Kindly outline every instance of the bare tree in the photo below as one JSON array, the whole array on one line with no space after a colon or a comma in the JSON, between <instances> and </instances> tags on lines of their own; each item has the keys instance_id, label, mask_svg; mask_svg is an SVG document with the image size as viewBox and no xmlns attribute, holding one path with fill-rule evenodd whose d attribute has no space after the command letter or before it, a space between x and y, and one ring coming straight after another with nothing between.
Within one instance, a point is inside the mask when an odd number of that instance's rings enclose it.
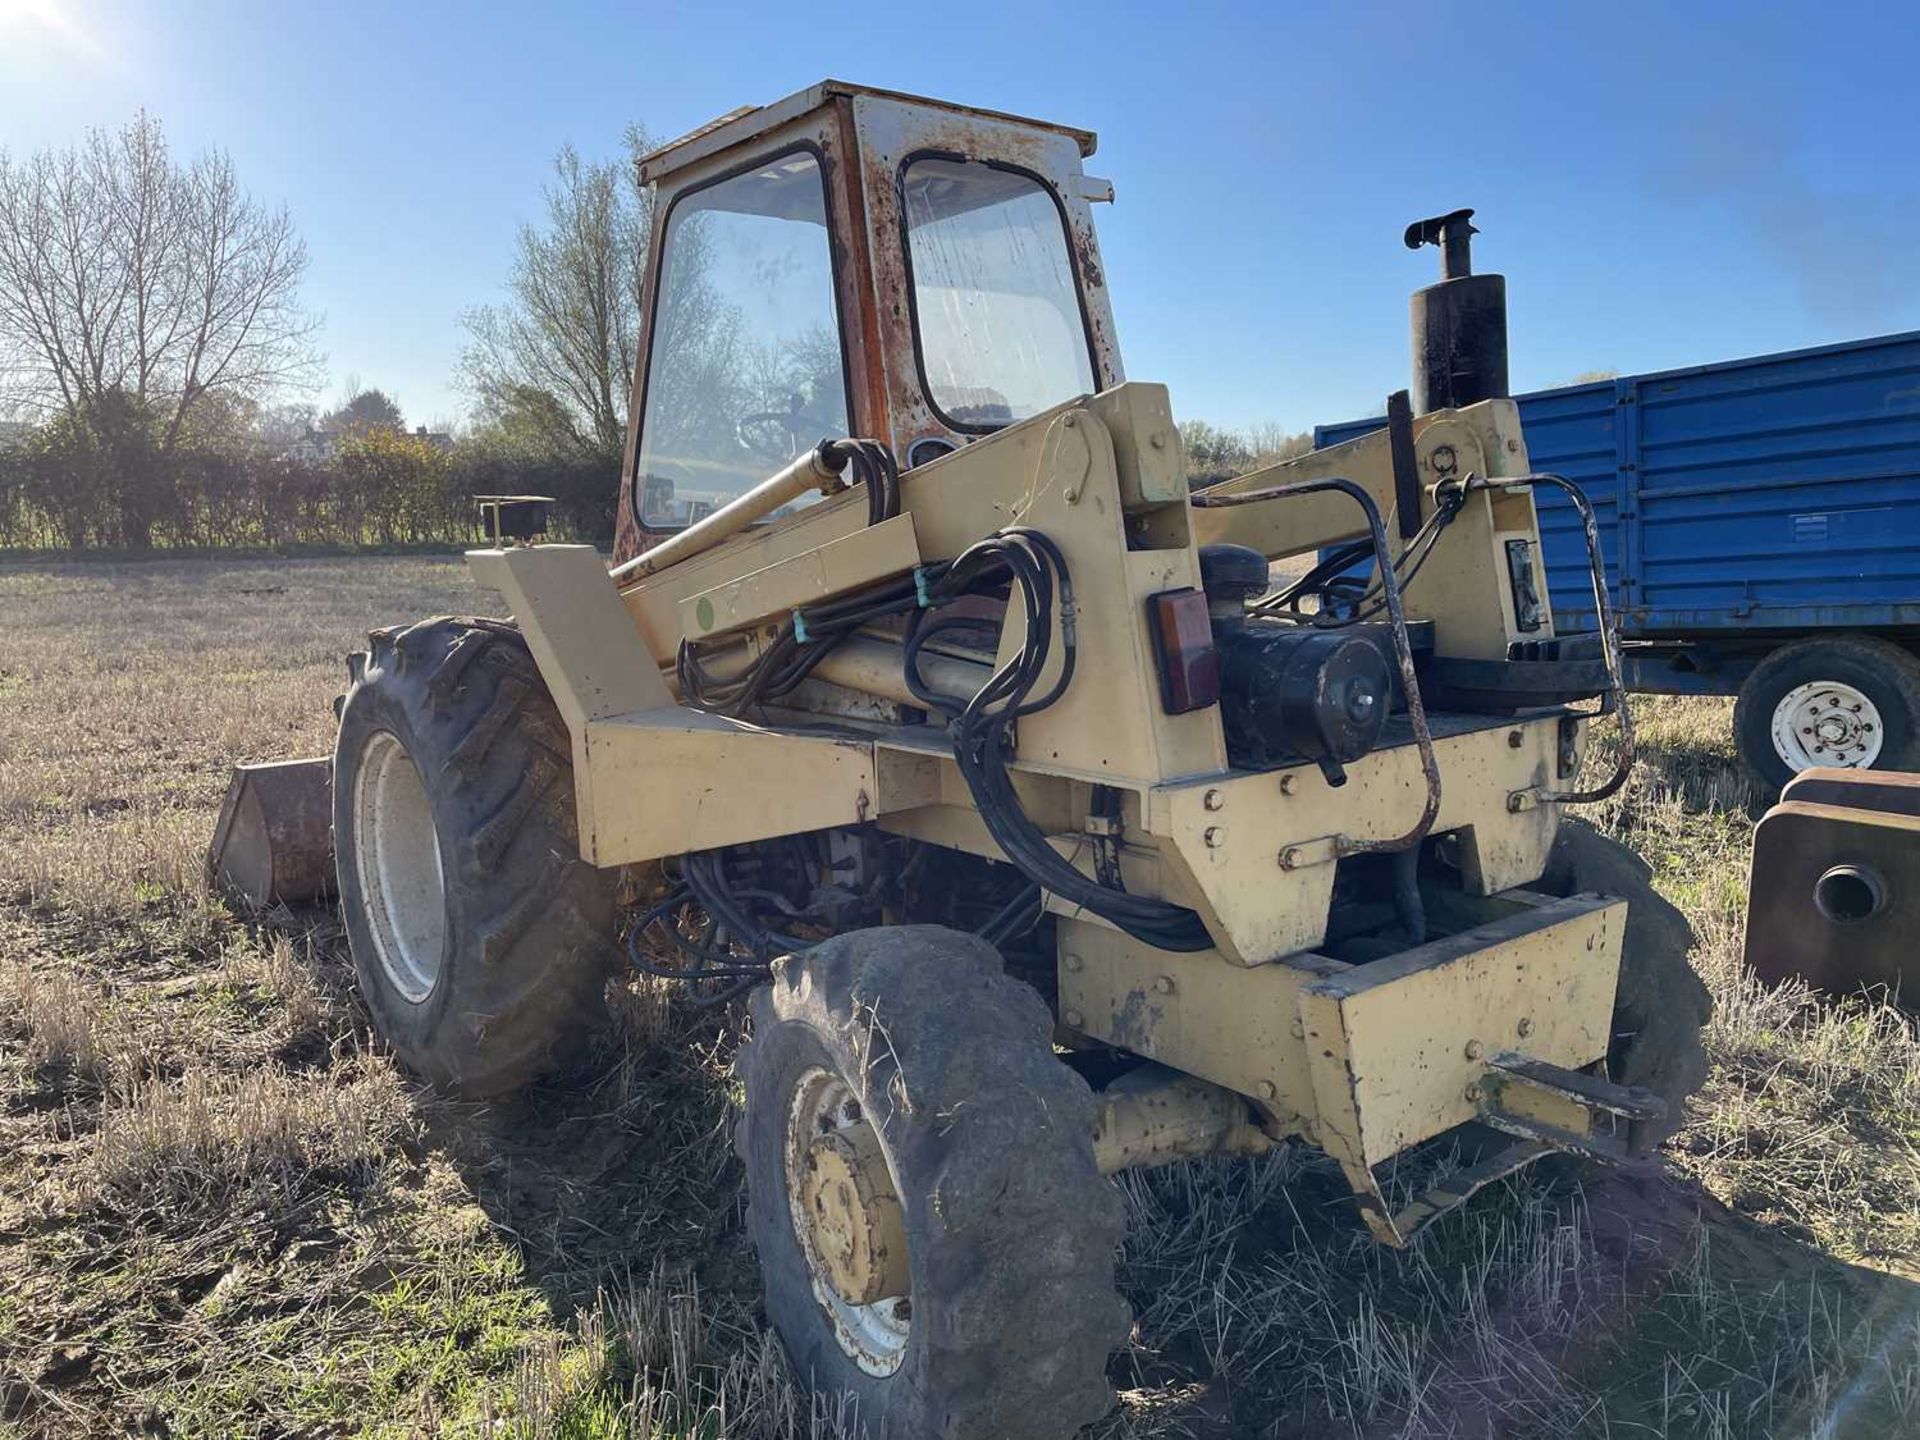
<instances>
[{"instance_id":1,"label":"bare tree","mask_svg":"<svg viewBox=\"0 0 1920 1440\"><path fill-rule=\"evenodd\" d=\"M640 299L651 218L651 195L639 184L636 161L650 147L645 132L636 125L627 131L625 159L603 164L588 163L569 145L556 157L554 178L547 188L544 223L521 225L507 287L508 303L471 310L464 318L472 342L464 359L465 376L483 417L548 449L611 457L621 450L638 340Z\"/></svg>"},{"instance_id":2,"label":"bare tree","mask_svg":"<svg viewBox=\"0 0 1920 1440\"><path fill-rule=\"evenodd\" d=\"M118 133L93 130L77 148L43 151L20 160L0 151L0 365L17 396L44 414L64 416L82 440L101 446L112 471L117 452L137 428L139 466L122 470L123 544L147 544L167 457L192 433L198 410L260 398L309 376L315 323L297 299L308 256L286 212L256 203L241 187L228 156L211 151L183 165L171 157L160 122L142 113Z\"/></svg>"}]
</instances>

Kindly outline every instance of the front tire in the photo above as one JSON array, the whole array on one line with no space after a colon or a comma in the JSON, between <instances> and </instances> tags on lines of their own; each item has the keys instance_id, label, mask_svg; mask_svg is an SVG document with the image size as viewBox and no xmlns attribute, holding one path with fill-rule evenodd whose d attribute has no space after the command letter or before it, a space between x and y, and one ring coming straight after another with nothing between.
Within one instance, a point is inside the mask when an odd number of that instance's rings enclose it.
<instances>
[{"instance_id":1,"label":"front tire","mask_svg":"<svg viewBox=\"0 0 1920 1440\"><path fill-rule=\"evenodd\" d=\"M875 1436L977 1440L1062 1440L1111 1406L1104 1362L1128 1331L1128 1309L1114 1288L1114 1265L1124 1226L1122 1200L1093 1161L1094 1100L1088 1086L1051 1052L1052 1017L1032 990L1003 974L996 950L976 937L930 925L855 931L777 963L773 983L752 998L752 1038L737 1059L746 1097L736 1143L748 1170L748 1221L765 1279L767 1312L800 1375L818 1392L850 1396L858 1422Z\"/></svg>"},{"instance_id":2,"label":"front tire","mask_svg":"<svg viewBox=\"0 0 1920 1440\"><path fill-rule=\"evenodd\" d=\"M1781 789L1799 772L1812 767L1920 769L1920 659L1896 644L1870 636L1838 636L1790 644L1771 653L1756 666L1741 686L1735 705L1734 730L1742 760L1769 786Z\"/></svg>"},{"instance_id":3,"label":"front tire","mask_svg":"<svg viewBox=\"0 0 1920 1440\"><path fill-rule=\"evenodd\" d=\"M1703 1084L1709 1069L1701 1034L1712 1014L1712 997L1688 960L1694 932L1683 914L1653 888L1651 870L1639 856L1578 818L1562 819L1540 888L1558 896L1595 892L1626 898L1628 909L1608 1055L1608 1073L1615 1082L1649 1089L1666 1101L1667 1113L1650 1138L1656 1143L1675 1133L1684 1123L1686 1100Z\"/></svg>"},{"instance_id":4,"label":"front tire","mask_svg":"<svg viewBox=\"0 0 1920 1440\"><path fill-rule=\"evenodd\" d=\"M357 978L377 1031L408 1067L437 1085L472 1096L497 1096L573 1059L604 1014L604 990L614 952L616 902L612 876L581 861L576 840L570 738L518 629L498 620L442 618L370 634L370 650L349 658L350 687L341 704L334 773L334 822L339 890Z\"/></svg>"}]
</instances>

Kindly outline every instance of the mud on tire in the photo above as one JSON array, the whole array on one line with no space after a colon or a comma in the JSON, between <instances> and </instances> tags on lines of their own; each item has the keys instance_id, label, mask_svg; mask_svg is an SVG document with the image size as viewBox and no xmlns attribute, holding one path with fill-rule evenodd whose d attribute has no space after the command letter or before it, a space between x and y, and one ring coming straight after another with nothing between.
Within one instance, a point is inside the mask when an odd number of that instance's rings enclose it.
<instances>
[{"instance_id":1,"label":"mud on tire","mask_svg":"<svg viewBox=\"0 0 1920 1440\"><path fill-rule=\"evenodd\" d=\"M334 827L341 902L359 984L377 1029L409 1067L436 1084L475 1096L499 1095L572 1058L604 1013L604 987L615 951L616 907L612 876L581 861L578 852L569 736L517 628L497 619L441 618L371 633L369 651L349 658L350 689L341 701L334 775ZM387 808L418 814L421 789L431 828L371 821L380 771L406 803ZM431 869L417 869L422 844L437 850L441 914L434 924ZM403 948L394 939L397 924L415 944Z\"/></svg>"},{"instance_id":2,"label":"mud on tire","mask_svg":"<svg viewBox=\"0 0 1920 1440\"><path fill-rule=\"evenodd\" d=\"M1051 1016L1031 989L1004 975L995 949L971 935L930 925L855 931L778 964L772 985L754 994L752 1038L736 1060L746 1096L736 1144L748 1170L750 1228L765 1278L767 1311L801 1377L819 1394L851 1396L857 1420L871 1435L958 1440L1059 1440L1104 1413L1111 1403L1104 1362L1126 1335L1130 1313L1114 1287L1114 1266L1124 1227L1123 1201L1095 1167L1091 1141L1096 1106L1091 1090L1051 1053ZM847 1084L880 1137L902 1206L911 1282L911 1319L889 1374L869 1373L842 1342L816 1285L790 1203L786 1146L797 1095L824 1069Z\"/></svg>"}]
</instances>

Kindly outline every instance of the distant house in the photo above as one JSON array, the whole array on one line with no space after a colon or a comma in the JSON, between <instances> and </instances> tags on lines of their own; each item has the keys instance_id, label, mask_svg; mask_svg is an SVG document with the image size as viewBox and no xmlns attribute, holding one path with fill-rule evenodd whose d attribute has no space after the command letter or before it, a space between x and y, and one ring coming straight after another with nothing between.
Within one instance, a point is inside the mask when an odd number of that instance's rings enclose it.
<instances>
[{"instance_id":1,"label":"distant house","mask_svg":"<svg viewBox=\"0 0 1920 1440\"><path fill-rule=\"evenodd\" d=\"M314 465L323 464L331 459L336 447L337 435L309 426L300 437L287 446L282 455L286 459Z\"/></svg>"},{"instance_id":2,"label":"distant house","mask_svg":"<svg viewBox=\"0 0 1920 1440\"><path fill-rule=\"evenodd\" d=\"M320 465L329 462L336 454L343 436L352 432L329 427L309 427L302 436L289 445L282 454L284 458L310 464ZM453 437L447 432L431 431L424 425L413 428L411 436L442 452L450 451L454 445Z\"/></svg>"}]
</instances>

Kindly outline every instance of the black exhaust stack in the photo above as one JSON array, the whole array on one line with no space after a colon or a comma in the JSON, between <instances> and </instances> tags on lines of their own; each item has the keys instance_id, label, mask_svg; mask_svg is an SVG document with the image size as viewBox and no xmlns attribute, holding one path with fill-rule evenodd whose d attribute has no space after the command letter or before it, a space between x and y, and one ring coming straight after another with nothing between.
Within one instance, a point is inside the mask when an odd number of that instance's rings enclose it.
<instances>
[{"instance_id":1,"label":"black exhaust stack","mask_svg":"<svg viewBox=\"0 0 1920 1440\"><path fill-rule=\"evenodd\" d=\"M1474 210L1463 209L1414 223L1405 229L1405 243L1410 250L1433 244L1442 251L1442 280L1412 294L1413 411L1417 415L1509 396L1506 286L1503 276L1472 274L1469 238L1478 231L1469 223Z\"/></svg>"}]
</instances>

